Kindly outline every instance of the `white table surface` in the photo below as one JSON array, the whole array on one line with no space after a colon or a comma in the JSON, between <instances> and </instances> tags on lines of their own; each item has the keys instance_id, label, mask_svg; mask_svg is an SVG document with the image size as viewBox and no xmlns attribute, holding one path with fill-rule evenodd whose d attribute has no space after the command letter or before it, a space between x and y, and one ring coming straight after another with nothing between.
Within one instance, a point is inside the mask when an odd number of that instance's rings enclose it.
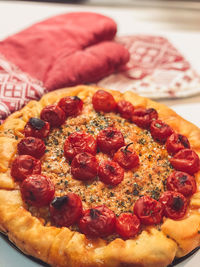
<instances>
[{"instance_id":1,"label":"white table surface","mask_svg":"<svg viewBox=\"0 0 200 267\"><path fill-rule=\"evenodd\" d=\"M73 11L91 11L98 12L111 17L118 23L118 35L123 35L139 33L143 33L161 35L168 38L182 53L191 63L194 68L200 73L200 11L196 10L163 9L139 7L130 7L126 8L112 7L105 7L78 5L37 3L29 2L0 1L0 40L36 22L57 14ZM172 108L183 117L200 127L200 94L192 97L181 99L171 99L159 100L164 103ZM11 247L4 239L0 237L0 267L32 267L41 265L27 258ZM181 267L200 267L200 251L193 256L176 266Z\"/></svg>"}]
</instances>

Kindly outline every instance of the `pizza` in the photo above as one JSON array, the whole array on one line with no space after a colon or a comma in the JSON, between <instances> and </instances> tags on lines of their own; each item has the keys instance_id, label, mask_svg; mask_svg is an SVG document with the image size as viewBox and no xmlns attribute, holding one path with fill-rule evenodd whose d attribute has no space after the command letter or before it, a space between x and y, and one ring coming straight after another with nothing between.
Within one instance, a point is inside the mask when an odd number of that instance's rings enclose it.
<instances>
[{"instance_id":1,"label":"pizza","mask_svg":"<svg viewBox=\"0 0 200 267\"><path fill-rule=\"evenodd\" d=\"M122 93L91 86L78 86L76 87L63 89L46 94L40 101L31 101L22 109L12 114L0 127L0 228L18 248L26 254L31 255L53 266L77 267L158 266L167 266L176 258L184 256L200 245L200 159L200 129L179 116L166 106L129 92Z\"/></svg>"}]
</instances>

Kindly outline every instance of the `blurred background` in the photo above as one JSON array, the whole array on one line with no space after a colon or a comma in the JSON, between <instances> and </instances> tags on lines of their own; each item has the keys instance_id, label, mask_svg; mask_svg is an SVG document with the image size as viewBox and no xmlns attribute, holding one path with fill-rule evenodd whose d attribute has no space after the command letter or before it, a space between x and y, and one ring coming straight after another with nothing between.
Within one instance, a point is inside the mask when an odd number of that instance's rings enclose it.
<instances>
[{"instance_id":1,"label":"blurred background","mask_svg":"<svg viewBox=\"0 0 200 267\"><path fill-rule=\"evenodd\" d=\"M139 0L35 0L31 0L27 1L24 0L20 1L20 0L16 1L10 0L4 1L0 0L0 2L24 2L33 3L35 2L40 3L44 2L53 4L61 4L65 5L67 4L77 6L81 5L82 6L100 7L123 8L129 8L140 11L140 9L146 10L149 9L153 9L157 11L157 15L153 14L151 18L149 13L148 19L160 22L164 22L173 25L177 28L181 29L182 28L195 31L200 29L200 0Z\"/></svg>"},{"instance_id":2,"label":"blurred background","mask_svg":"<svg viewBox=\"0 0 200 267\"><path fill-rule=\"evenodd\" d=\"M75 3L93 5L99 5L114 6L118 5L123 6L130 6L137 5L142 6L140 5L149 6L173 6L175 7L176 6L180 8L195 8L199 6L198 4L199 0L32 0L28 2L34 1L32 2L48 2L67 3ZM24 1L28 1L26 0L21 0Z\"/></svg>"},{"instance_id":3,"label":"blurred background","mask_svg":"<svg viewBox=\"0 0 200 267\"><path fill-rule=\"evenodd\" d=\"M199 6L198 4L200 1L198 0L30 0L27 2L47 2L66 3L75 3L93 5L99 5L114 6L118 5L123 6L143 5L148 6L178 6L181 8L195 8ZM24 1L28 1L26 0L21 0ZM11 0L6 0L9 1Z\"/></svg>"}]
</instances>

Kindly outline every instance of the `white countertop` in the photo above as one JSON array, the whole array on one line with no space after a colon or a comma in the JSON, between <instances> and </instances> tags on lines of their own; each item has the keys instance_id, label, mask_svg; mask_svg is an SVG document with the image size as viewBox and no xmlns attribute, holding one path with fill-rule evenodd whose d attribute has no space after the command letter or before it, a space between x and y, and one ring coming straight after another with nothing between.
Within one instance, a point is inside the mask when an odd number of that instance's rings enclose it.
<instances>
[{"instance_id":1,"label":"white countertop","mask_svg":"<svg viewBox=\"0 0 200 267\"><path fill-rule=\"evenodd\" d=\"M91 11L98 12L111 17L118 23L118 35L123 35L139 33L143 33L161 35L168 38L182 53L190 62L195 69L200 73L200 10L166 9L138 7L130 7L126 8L114 7L105 7L78 5L37 3L29 2L0 1L0 40L36 22L51 16L71 11ZM164 103L171 107L182 116L200 127L200 94L189 98L179 99L173 99L159 100ZM0 267L19 267L24 266L29 267L36 266L40 266L25 257L17 251L13 250L6 242L1 240L0 243ZM183 267L198 267L200 260L200 252L199 252L187 260L176 266Z\"/></svg>"}]
</instances>

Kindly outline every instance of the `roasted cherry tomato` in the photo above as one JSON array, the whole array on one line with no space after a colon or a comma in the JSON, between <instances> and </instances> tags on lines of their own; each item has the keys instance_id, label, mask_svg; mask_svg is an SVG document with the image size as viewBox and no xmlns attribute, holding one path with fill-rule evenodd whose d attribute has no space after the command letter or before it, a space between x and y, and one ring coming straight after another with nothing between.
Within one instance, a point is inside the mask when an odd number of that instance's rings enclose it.
<instances>
[{"instance_id":1,"label":"roasted cherry tomato","mask_svg":"<svg viewBox=\"0 0 200 267\"><path fill-rule=\"evenodd\" d=\"M161 196L159 200L163 205L164 207L164 214L165 216L175 220L183 218L186 212L187 206L187 201L185 197L180 193L171 191L165 191Z\"/></svg>"},{"instance_id":2,"label":"roasted cherry tomato","mask_svg":"<svg viewBox=\"0 0 200 267\"><path fill-rule=\"evenodd\" d=\"M113 161L103 161L99 166L98 175L100 180L106 184L115 186L122 182L122 181L124 178L124 170L120 167L118 163Z\"/></svg>"},{"instance_id":3,"label":"roasted cherry tomato","mask_svg":"<svg viewBox=\"0 0 200 267\"><path fill-rule=\"evenodd\" d=\"M139 157L135 151L128 147L133 143L131 143L119 149L114 155L113 160L117 162L121 167L127 170L133 169L139 165Z\"/></svg>"},{"instance_id":4,"label":"roasted cherry tomato","mask_svg":"<svg viewBox=\"0 0 200 267\"><path fill-rule=\"evenodd\" d=\"M93 136L87 133L83 132L75 132L71 134L70 134L68 138L66 140L64 146L64 153L66 158L71 161L76 155L83 152L87 152L93 155L95 155L97 150L97 146L96 141Z\"/></svg>"},{"instance_id":5,"label":"roasted cherry tomato","mask_svg":"<svg viewBox=\"0 0 200 267\"><path fill-rule=\"evenodd\" d=\"M122 238L127 239L133 237L139 232L140 228L140 221L137 216L130 213L123 213L119 215L116 220L116 231Z\"/></svg>"},{"instance_id":6,"label":"roasted cherry tomato","mask_svg":"<svg viewBox=\"0 0 200 267\"><path fill-rule=\"evenodd\" d=\"M25 126L24 131L25 136L27 137L32 136L38 138L44 138L48 136L50 131L50 125L49 123L37 118L30 118L28 122Z\"/></svg>"},{"instance_id":7,"label":"roasted cherry tomato","mask_svg":"<svg viewBox=\"0 0 200 267\"><path fill-rule=\"evenodd\" d=\"M41 139L33 137L27 137L23 139L18 143L17 149L18 147L18 153L21 155L30 155L36 158L40 158L44 155L46 147L44 143Z\"/></svg>"},{"instance_id":8,"label":"roasted cherry tomato","mask_svg":"<svg viewBox=\"0 0 200 267\"><path fill-rule=\"evenodd\" d=\"M25 179L28 175L35 174L40 174L41 172L41 161L29 155L20 155L15 158L12 164L11 171L11 175L17 180L21 181Z\"/></svg>"},{"instance_id":9,"label":"roasted cherry tomato","mask_svg":"<svg viewBox=\"0 0 200 267\"><path fill-rule=\"evenodd\" d=\"M181 150L185 148L190 148L190 145L188 140L187 137L184 136L180 134L174 133L173 133L167 138L166 145L166 146L168 153L173 154L174 154Z\"/></svg>"},{"instance_id":10,"label":"roasted cherry tomato","mask_svg":"<svg viewBox=\"0 0 200 267\"><path fill-rule=\"evenodd\" d=\"M23 200L27 202L30 206L31 205L38 207L46 206L47 205L52 201L54 197L55 189L54 185L49 178L43 175L37 174L33 175L30 175L22 182L21 187L21 192Z\"/></svg>"},{"instance_id":11,"label":"roasted cherry tomato","mask_svg":"<svg viewBox=\"0 0 200 267\"><path fill-rule=\"evenodd\" d=\"M87 180L94 179L97 175L98 164L96 158L92 154L85 152L84 152L76 155L73 159L71 165L71 172L74 178L81 180Z\"/></svg>"},{"instance_id":12,"label":"roasted cherry tomato","mask_svg":"<svg viewBox=\"0 0 200 267\"><path fill-rule=\"evenodd\" d=\"M132 117L132 121L138 126L142 128L147 129L149 128L151 123L153 120L157 120L158 116L158 114L156 110L152 108L147 109L143 108L138 108L134 110Z\"/></svg>"},{"instance_id":13,"label":"roasted cherry tomato","mask_svg":"<svg viewBox=\"0 0 200 267\"><path fill-rule=\"evenodd\" d=\"M122 117L129 120L132 118L134 110L134 106L129 102L125 100L122 100L118 102L117 105L117 111L120 113L121 117Z\"/></svg>"},{"instance_id":14,"label":"roasted cherry tomato","mask_svg":"<svg viewBox=\"0 0 200 267\"><path fill-rule=\"evenodd\" d=\"M77 223L82 215L82 202L80 198L77 194L72 193L68 193L68 194L63 196L54 198L50 205L50 216L53 223L58 226L63 226L68 227L75 223Z\"/></svg>"},{"instance_id":15,"label":"roasted cherry tomato","mask_svg":"<svg viewBox=\"0 0 200 267\"><path fill-rule=\"evenodd\" d=\"M97 137L97 145L101 152L102 151L104 153L113 155L112 154L114 153L121 147L125 145L124 140L124 138L121 132L115 128L113 127L109 127L105 129L101 131L100 131Z\"/></svg>"},{"instance_id":16,"label":"roasted cherry tomato","mask_svg":"<svg viewBox=\"0 0 200 267\"><path fill-rule=\"evenodd\" d=\"M199 156L193 150L189 149L182 149L171 158L170 161L171 165L177 170L185 172L190 174L194 174L196 172L200 169L200 163Z\"/></svg>"},{"instance_id":17,"label":"roasted cherry tomato","mask_svg":"<svg viewBox=\"0 0 200 267\"><path fill-rule=\"evenodd\" d=\"M116 219L116 217L113 211L112 211L104 205L100 206L98 206L94 208L89 209L85 211L82 218L80 219L79 226L81 232L91 237L105 237L110 235L114 233L115 229Z\"/></svg>"},{"instance_id":18,"label":"roasted cherry tomato","mask_svg":"<svg viewBox=\"0 0 200 267\"><path fill-rule=\"evenodd\" d=\"M163 208L161 203L152 198L148 196L143 196L136 201L134 207L134 213L140 220L143 224L148 225L157 224L161 222L163 214Z\"/></svg>"},{"instance_id":19,"label":"roasted cherry tomato","mask_svg":"<svg viewBox=\"0 0 200 267\"><path fill-rule=\"evenodd\" d=\"M93 95L92 102L94 108L97 112L101 111L106 112L111 112L116 110L117 104L114 99L112 95L109 93L103 90L99 90Z\"/></svg>"},{"instance_id":20,"label":"roasted cherry tomato","mask_svg":"<svg viewBox=\"0 0 200 267\"><path fill-rule=\"evenodd\" d=\"M40 116L42 120L49 122L51 127L58 127L62 125L65 121L65 119L66 117L64 112L59 106L55 105L49 105L42 109Z\"/></svg>"},{"instance_id":21,"label":"roasted cherry tomato","mask_svg":"<svg viewBox=\"0 0 200 267\"><path fill-rule=\"evenodd\" d=\"M150 131L152 136L155 140L160 142L163 143L167 140L167 139L173 132L172 128L171 127L160 120L156 120L152 121L152 122L150 126Z\"/></svg>"},{"instance_id":22,"label":"roasted cherry tomato","mask_svg":"<svg viewBox=\"0 0 200 267\"><path fill-rule=\"evenodd\" d=\"M66 116L68 117L71 116L75 116L79 115L82 111L83 107L83 102L79 97L75 96L69 96L64 98L63 98L58 102L58 106L64 111Z\"/></svg>"},{"instance_id":23,"label":"roasted cherry tomato","mask_svg":"<svg viewBox=\"0 0 200 267\"><path fill-rule=\"evenodd\" d=\"M184 172L176 171L174 171L167 179L167 189L170 191L175 191L180 193L187 197L188 196L190 196L196 192L196 182L193 176L190 175Z\"/></svg>"}]
</instances>

